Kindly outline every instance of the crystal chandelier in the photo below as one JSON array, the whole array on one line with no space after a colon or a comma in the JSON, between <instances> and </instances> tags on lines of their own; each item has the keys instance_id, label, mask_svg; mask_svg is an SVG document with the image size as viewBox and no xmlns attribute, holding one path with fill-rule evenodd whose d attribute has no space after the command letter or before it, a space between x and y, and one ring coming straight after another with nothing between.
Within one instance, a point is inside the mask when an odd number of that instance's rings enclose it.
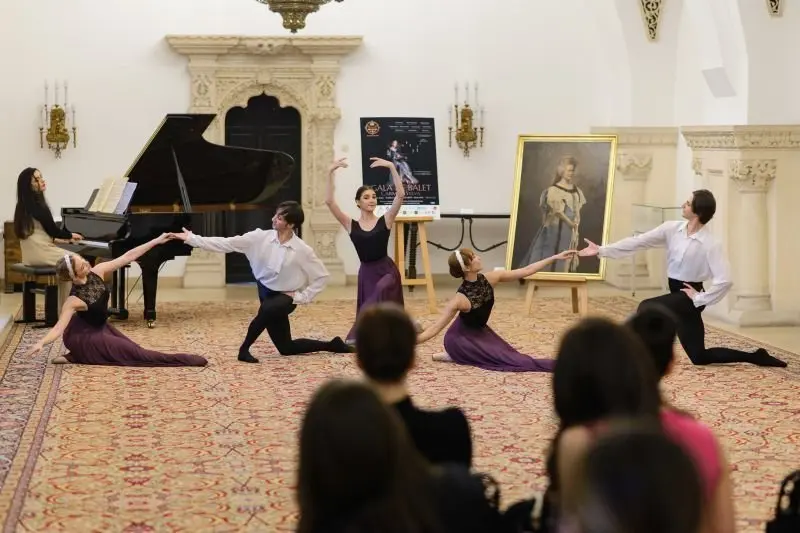
<instances>
[{"instance_id":1,"label":"crystal chandelier","mask_svg":"<svg viewBox=\"0 0 800 533\"><path fill-rule=\"evenodd\" d=\"M258 2L267 5L271 11L281 15L283 19L283 27L296 34L299 29L304 29L307 15L318 11L319 7L332 1L332 0L255 0ZM344 0L333 0L341 3Z\"/></svg>"}]
</instances>

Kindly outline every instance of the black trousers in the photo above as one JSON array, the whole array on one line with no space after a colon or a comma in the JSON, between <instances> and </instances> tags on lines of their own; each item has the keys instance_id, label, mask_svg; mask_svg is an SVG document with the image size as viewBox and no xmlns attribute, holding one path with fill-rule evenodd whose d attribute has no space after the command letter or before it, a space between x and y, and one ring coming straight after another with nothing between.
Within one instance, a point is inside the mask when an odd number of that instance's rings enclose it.
<instances>
[{"instance_id":1,"label":"black trousers","mask_svg":"<svg viewBox=\"0 0 800 533\"><path fill-rule=\"evenodd\" d=\"M252 345L265 329L276 348L281 355L294 355L325 351L332 351L333 346L329 342L303 338L297 339L292 339L289 315L297 308L291 297L283 293L272 291L258 282L260 306L258 313L249 325L247 335L240 349L240 353L247 352Z\"/></svg>"},{"instance_id":2,"label":"black trousers","mask_svg":"<svg viewBox=\"0 0 800 533\"><path fill-rule=\"evenodd\" d=\"M704 365L718 363L733 363L744 362L756 364L756 354L752 352L746 352L734 349L717 347L713 348L706 348L704 336L704 324L701 314L706 306L696 307L691 299L681 289L685 288L684 282L670 278L668 281L670 293L664 295L644 300L639 304L639 309L652 304L659 304L669 309L678 318L677 335L683 348L692 362L696 365ZM702 292L704 288L702 283L686 282L696 290Z\"/></svg>"}]
</instances>

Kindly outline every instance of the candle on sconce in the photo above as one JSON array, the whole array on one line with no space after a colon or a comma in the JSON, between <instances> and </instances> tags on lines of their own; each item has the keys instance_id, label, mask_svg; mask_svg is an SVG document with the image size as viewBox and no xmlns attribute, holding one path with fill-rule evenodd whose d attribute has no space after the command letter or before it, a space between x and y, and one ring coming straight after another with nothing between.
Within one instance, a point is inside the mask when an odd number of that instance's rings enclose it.
<instances>
[{"instance_id":1,"label":"candle on sconce","mask_svg":"<svg viewBox=\"0 0 800 533\"><path fill-rule=\"evenodd\" d=\"M76 120L76 113L74 103L71 108L72 120L72 128L76 128L77 127Z\"/></svg>"},{"instance_id":2,"label":"candle on sconce","mask_svg":"<svg viewBox=\"0 0 800 533\"><path fill-rule=\"evenodd\" d=\"M48 83L46 80L44 85L45 97L45 101L44 99L45 106L48 104L49 100L48 101L49 95L49 88Z\"/></svg>"},{"instance_id":3,"label":"candle on sconce","mask_svg":"<svg viewBox=\"0 0 800 533\"><path fill-rule=\"evenodd\" d=\"M68 84L66 80L64 82L64 108L67 109L68 107Z\"/></svg>"},{"instance_id":4,"label":"candle on sconce","mask_svg":"<svg viewBox=\"0 0 800 533\"><path fill-rule=\"evenodd\" d=\"M42 129L46 129L47 127L47 106L43 104L42 111Z\"/></svg>"},{"instance_id":5,"label":"candle on sconce","mask_svg":"<svg viewBox=\"0 0 800 533\"><path fill-rule=\"evenodd\" d=\"M469 97L469 82L466 82L465 87L466 97L465 101L465 105L469 105L470 100Z\"/></svg>"},{"instance_id":6,"label":"candle on sconce","mask_svg":"<svg viewBox=\"0 0 800 533\"><path fill-rule=\"evenodd\" d=\"M484 125L484 109L482 106L480 109L480 116L479 120L480 122L480 126L483 127Z\"/></svg>"},{"instance_id":7,"label":"candle on sconce","mask_svg":"<svg viewBox=\"0 0 800 533\"><path fill-rule=\"evenodd\" d=\"M453 113L453 109L450 107L448 107L448 124L451 125L453 124L453 120L452 117Z\"/></svg>"},{"instance_id":8,"label":"candle on sconce","mask_svg":"<svg viewBox=\"0 0 800 533\"><path fill-rule=\"evenodd\" d=\"M454 86L454 90L455 102L456 106L459 102L458 90L458 86L457 82Z\"/></svg>"},{"instance_id":9,"label":"candle on sconce","mask_svg":"<svg viewBox=\"0 0 800 533\"><path fill-rule=\"evenodd\" d=\"M55 90L55 94L54 105L58 105L59 103L59 85L57 80L56 79L54 90Z\"/></svg>"},{"instance_id":10,"label":"candle on sconce","mask_svg":"<svg viewBox=\"0 0 800 533\"><path fill-rule=\"evenodd\" d=\"M479 97L478 86L478 82L475 82L475 104L476 108L479 107Z\"/></svg>"}]
</instances>

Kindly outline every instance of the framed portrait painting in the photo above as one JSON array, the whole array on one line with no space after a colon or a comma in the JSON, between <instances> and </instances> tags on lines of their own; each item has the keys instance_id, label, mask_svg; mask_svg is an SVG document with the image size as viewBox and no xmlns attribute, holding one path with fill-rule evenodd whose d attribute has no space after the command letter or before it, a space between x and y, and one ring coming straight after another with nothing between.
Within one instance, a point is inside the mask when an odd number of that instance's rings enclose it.
<instances>
[{"instance_id":1,"label":"framed portrait painting","mask_svg":"<svg viewBox=\"0 0 800 533\"><path fill-rule=\"evenodd\" d=\"M564 250L584 248L586 238L598 244L606 244L609 233L617 146L617 135L592 135L574 136L521 135L518 140L516 171L510 222L506 265L507 269L519 268L549 257ZM605 277L605 260L598 257L576 257L572 259L557 261L540 271L536 277L599 280Z\"/></svg>"}]
</instances>

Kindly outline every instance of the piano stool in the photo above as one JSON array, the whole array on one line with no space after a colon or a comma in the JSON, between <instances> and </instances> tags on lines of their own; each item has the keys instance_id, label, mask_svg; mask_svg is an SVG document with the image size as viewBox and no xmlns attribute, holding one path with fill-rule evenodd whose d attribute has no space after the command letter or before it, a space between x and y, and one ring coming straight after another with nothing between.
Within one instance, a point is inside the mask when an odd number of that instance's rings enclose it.
<instances>
[{"instance_id":1,"label":"piano stool","mask_svg":"<svg viewBox=\"0 0 800 533\"><path fill-rule=\"evenodd\" d=\"M15 321L16 323L31 324L37 323L36 328L52 327L57 323L59 314L58 304L59 300L58 294L59 286L55 267L45 266L31 266L20 263L15 263L9 269L22 275L24 279L23 284L23 295L22 318ZM43 294L45 298L45 317L43 321L36 318L36 294Z\"/></svg>"}]
</instances>

